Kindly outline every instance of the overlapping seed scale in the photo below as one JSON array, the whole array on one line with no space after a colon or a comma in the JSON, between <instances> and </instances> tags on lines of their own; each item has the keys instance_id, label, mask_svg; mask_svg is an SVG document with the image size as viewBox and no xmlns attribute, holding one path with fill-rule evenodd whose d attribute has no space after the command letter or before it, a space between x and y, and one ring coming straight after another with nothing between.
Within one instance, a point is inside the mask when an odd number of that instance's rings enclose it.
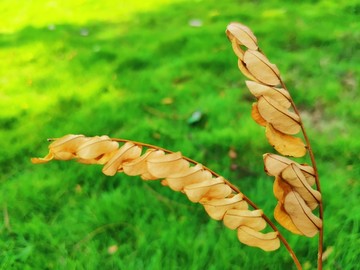
<instances>
[{"instance_id":1,"label":"overlapping seed scale","mask_svg":"<svg viewBox=\"0 0 360 270\"><path fill-rule=\"evenodd\" d=\"M232 39L231 42L232 48L236 56L241 60L243 60L244 52L244 50L242 50L237 40L236 39Z\"/></svg>"},{"instance_id":2,"label":"overlapping seed scale","mask_svg":"<svg viewBox=\"0 0 360 270\"><path fill-rule=\"evenodd\" d=\"M255 81L259 81L254 77L255 76L251 74L247 68L245 64L241 58L239 58L238 61L238 67L242 74L248 78Z\"/></svg>"},{"instance_id":3,"label":"overlapping seed scale","mask_svg":"<svg viewBox=\"0 0 360 270\"><path fill-rule=\"evenodd\" d=\"M207 181L212 179L212 175L209 171L205 170L201 164L196 164L195 166L187 168L188 169L178 172L176 172L167 177L166 180L170 188L176 191L180 191L184 189L184 187L201 182Z\"/></svg>"},{"instance_id":4,"label":"overlapping seed scale","mask_svg":"<svg viewBox=\"0 0 360 270\"><path fill-rule=\"evenodd\" d=\"M194 202L198 202L203 199L219 199L224 198L228 196L232 193L232 189L227 185L222 177L218 177L216 178L212 178L192 184L184 186L184 191L190 201Z\"/></svg>"},{"instance_id":5,"label":"overlapping seed scale","mask_svg":"<svg viewBox=\"0 0 360 270\"><path fill-rule=\"evenodd\" d=\"M252 105L251 116L256 123L262 126L266 126L268 124L266 120L261 116L258 110L257 103L253 103Z\"/></svg>"},{"instance_id":6,"label":"overlapping seed scale","mask_svg":"<svg viewBox=\"0 0 360 270\"><path fill-rule=\"evenodd\" d=\"M308 237L312 237L316 235L319 230L322 226L322 222L321 219L314 215L303 199L301 197L296 191L292 191L287 194L284 201L284 208L286 212L290 217L292 221L299 231L304 235Z\"/></svg>"},{"instance_id":7,"label":"overlapping seed scale","mask_svg":"<svg viewBox=\"0 0 360 270\"><path fill-rule=\"evenodd\" d=\"M258 231L263 230L266 226L266 222L263 218L262 216L263 212L262 210L254 210L252 211L248 210L230 209L226 211L223 221L225 226L233 230L238 228L241 226L246 226Z\"/></svg>"},{"instance_id":8,"label":"overlapping seed scale","mask_svg":"<svg viewBox=\"0 0 360 270\"><path fill-rule=\"evenodd\" d=\"M75 157L79 146L86 142L86 141L90 139L81 135L74 135L70 134L56 140L48 146L50 151L53 155L55 159L62 160L67 160L71 159Z\"/></svg>"},{"instance_id":9,"label":"overlapping seed scale","mask_svg":"<svg viewBox=\"0 0 360 270\"><path fill-rule=\"evenodd\" d=\"M155 177L160 178L164 178L169 177L173 174L176 174L184 170L189 169L190 165L188 161L184 160L180 152L175 152L177 153L173 153L160 156L152 156L147 159L147 164L149 173Z\"/></svg>"},{"instance_id":10,"label":"overlapping seed scale","mask_svg":"<svg viewBox=\"0 0 360 270\"><path fill-rule=\"evenodd\" d=\"M279 176L276 176L275 179L273 186L273 192L275 197L279 202L284 203L284 199L286 195L287 194L292 191L292 187L289 184L282 180L283 179Z\"/></svg>"},{"instance_id":11,"label":"overlapping seed scale","mask_svg":"<svg viewBox=\"0 0 360 270\"><path fill-rule=\"evenodd\" d=\"M301 171L304 175L307 181L310 186L314 185L315 181L315 173L313 167L312 167L308 165L302 165L293 161L293 160L287 158L279 155L266 153L268 154L263 154L264 166L265 170L267 174L272 176L276 176L280 175L283 170L290 164L295 164Z\"/></svg>"},{"instance_id":12,"label":"overlapping seed scale","mask_svg":"<svg viewBox=\"0 0 360 270\"><path fill-rule=\"evenodd\" d=\"M274 211L274 216L275 220L285 228L291 232L296 234L303 235L298 229L293 222L291 218L287 212L285 211L283 203L282 203L279 201Z\"/></svg>"},{"instance_id":13,"label":"overlapping seed scale","mask_svg":"<svg viewBox=\"0 0 360 270\"><path fill-rule=\"evenodd\" d=\"M306 180L305 176L304 175L301 171L294 163L290 164L283 170L281 174L281 178L290 185L292 186L293 190L297 192L304 200L311 210L315 209L318 205L321 200L321 196L320 192L312 188L311 187Z\"/></svg>"},{"instance_id":14,"label":"overlapping seed scale","mask_svg":"<svg viewBox=\"0 0 360 270\"><path fill-rule=\"evenodd\" d=\"M286 108L282 106L275 100L269 97L265 96L261 96L258 100L258 110L260 114L268 123L272 124L275 129L283 133L292 135L297 133L301 130L300 119L298 115L290 111Z\"/></svg>"},{"instance_id":15,"label":"overlapping seed scale","mask_svg":"<svg viewBox=\"0 0 360 270\"><path fill-rule=\"evenodd\" d=\"M113 141L107 136L96 136L87 140L79 146L76 152L77 157L81 159L95 159L107 153L112 152L118 149L119 145L118 143Z\"/></svg>"},{"instance_id":16,"label":"overlapping seed scale","mask_svg":"<svg viewBox=\"0 0 360 270\"><path fill-rule=\"evenodd\" d=\"M272 124L268 123L267 122L265 132L267 140L268 140L269 144L273 146L276 151L283 155L288 156L298 157L302 157L307 153L307 149L305 144L301 138L295 137L291 135L285 134L275 129Z\"/></svg>"},{"instance_id":17,"label":"overlapping seed scale","mask_svg":"<svg viewBox=\"0 0 360 270\"><path fill-rule=\"evenodd\" d=\"M154 180L158 178L154 176L149 173L147 163L147 159L152 157L156 157L163 156L165 155L164 151L160 150L151 149L147 149L145 153L141 156L137 158L130 161L124 163L123 166L123 170L125 174L132 176L140 175L143 180Z\"/></svg>"},{"instance_id":18,"label":"overlapping seed scale","mask_svg":"<svg viewBox=\"0 0 360 270\"><path fill-rule=\"evenodd\" d=\"M227 210L232 209L239 209L244 210L248 209L248 204L243 199L243 195L241 194L235 194L237 195L230 196L226 198L219 199L215 199L200 201L203 205L206 211L210 217L216 220L222 220Z\"/></svg>"},{"instance_id":19,"label":"overlapping seed scale","mask_svg":"<svg viewBox=\"0 0 360 270\"><path fill-rule=\"evenodd\" d=\"M230 40L232 41L235 39L239 44L243 45L248 48L253 50L257 50L258 49L257 40L256 36L255 36L251 30L251 29L246 26L239 23L233 22L228 25L227 28L226 32Z\"/></svg>"},{"instance_id":20,"label":"overlapping seed scale","mask_svg":"<svg viewBox=\"0 0 360 270\"><path fill-rule=\"evenodd\" d=\"M289 92L286 90L282 88L277 88L268 86L257 82L251 81L247 81L245 82L249 90L256 98L260 98L262 96L266 96L271 98L271 99L275 100L283 107L287 109L291 108L291 101L290 103L291 98Z\"/></svg>"},{"instance_id":21,"label":"overlapping seed scale","mask_svg":"<svg viewBox=\"0 0 360 270\"><path fill-rule=\"evenodd\" d=\"M131 161L139 157L140 157L142 148L140 146L136 145L131 142L126 142L123 146L118 149L111 158L104 166L102 170L102 172L106 175L112 176L114 175L118 172L123 170L123 163L128 162L126 161Z\"/></svg>"},{"instance_id":22,"label":"overlapping seed scale","mask_svg":"<svg viewBox=\"0 0 360 270\"><path fill-rule=\"evenodd\" d=\"M244 52L243 61L247 69L252 76L257 79L255 80L267 85L274 86L280 85L281 81L280 80L280 74L278 68L267 59L265 55L258 51L250 49Z\"/></svg>"},{"instance_id":23,"label":"overlapping seed scale","mask_svg":"<svg viewBox=\"0 0 360 270\"><path fill-rule=\"evenodd\" d=\"M76 152L79 146L80 145L88 140L88 138L87 138L82 135L78 135L68 134L70 135L66 135L61 138L57 139L49 145L49 153L43 158L32 158L31 161L36 164L49 162L53 159L60 160L68 160L72 159L76 157Z\"/></svg>"},{"instance_id":24,"label":"overlapping seed scale","mask_svg":"<svg viewBox=\"0 0 360 270\"><path fill-rule=\"evenodd\" d=\"M240 226L238 229L238 237L239 241L249 246L252 246L260 248L264 250L265 251L272 251L278 249L280 246L280 241L278 237L278 233L276 232L262 233L255 230L249 227L245 226Z\"/></svg>"}]
</instances>

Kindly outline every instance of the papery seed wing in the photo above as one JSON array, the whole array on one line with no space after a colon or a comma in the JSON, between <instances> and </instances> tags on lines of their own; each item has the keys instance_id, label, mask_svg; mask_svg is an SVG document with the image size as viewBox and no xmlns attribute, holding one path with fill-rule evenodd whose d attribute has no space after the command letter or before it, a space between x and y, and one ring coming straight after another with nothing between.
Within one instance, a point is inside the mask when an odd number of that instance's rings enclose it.
<instances>
[{"instance_id":1,"label":"papery seed wing","mask_svg":"<svg viewBox=\"0 0 360 270\"><path fill-rule=\"evenodd\" d=\"M280 202L279 201L277 205L275 208L274 213L274 217L278 223L288 230L293 233L302 235L302 234L297 228L294 224L289 215L285 210L283 204Z\"/></svg>"},{"instance_id":2,"label":"papery seed wing","mask_svg":"<svg viewBox=\"0 0 360 270\"><path fill-rule=\"evenodd\" d=\"M281 154L286 156L301 157L305 155L307 151L306 147L304 143L300 138L285 134L275 129L272 124L268 123L266 126L266 129L265 133L268 141L270 145L271 145Z\"/></svg>"},{"instance_id":3,"label":"papery seed wing","mask_svg":"<svg viewBox=\"0 0 360 270\"><path fill-rule=\"evenodd\" d=\"M265 234L257 231L246 226L240 226L238 229L238 237L239 241L249 246L254 246L262 249L266 251L272 251L278 249L280 246L280 241L278 237L278 233L276 232L270 232Z\"/></svg>"},{"instance_id":4,"label":"papery seed wing","mask_svg":"<svg viewBox=\"0 0 360 270\"><path fill-rule=\"evenodd\" d=\"M185 194L187 195L190 201L195 202L199 202L202 198L217 199L224 198L230 195L232 191L232 190L229 186L225 184L224 179L221 177L217 177L219 178L207 180L185 186L184 189Z\"/></svg>"},{"instance_id":5,"label":"papery seed wing","mask_svg":"<svg viewBox=\"0 0 360 270\"><path fill-rule=\"evenodd\" d=\"M223 221L225 226L233 230L238 228L241 226L246 226L258 231L263 230L266 226L266 222L262 217L263 211L261 210L255 210L251 211L249 210L229 209L225 214Z\"/></svg>"},{"instance_id":6,"label":"papery seed wing","mask_svg":"<svg viewBox=\"0 0 360 270\"><path fill-rule=\"evenodd\" d=\"M321 200L321 196L320 192L311 188L311 187L306 180L306 179L304 175L298 167L294 164L290 164L283 170L281 174L281 178L294 188L292 189L294 189L305 201L308 206L309 206L311 210L315 209Z\"/></svg>"},{"instance_id":7,"label":"papery seed wing","mask_svg":"<svg viewBox=\"0 0 360 270\"><path fill-rule=\"evenodd\" d=\"M265 85L257 82L251 81L246 81L245 83L250 91L256 98L260 98L261 96L265 96L269 97L274 100L275 100L283 107L287 109L291 107L291 101L290 103L291 98L289 93L287 90L280 88L276 88Z\"/></svg>"},{"instance_id":8,"label":"papery seed wing","mask_svg":"<svg viewBox=\"0 0 360 270\"><path fill-rule=\"evenodd\" d=\"M285 198L284 205L285 210L289 215L294 224L301 233L308 237L312 237L316 235L319 230L322 226L322 221L316 216L312 213L310 208L306 204L305 202L297 192L294 191L287 194Z\"/></svg>"},{"instance_id":9,"label":"papery seed wing","mask_svg":"<svg viewBox=\"0 0 360 270\"><path fill-rule=\"evenodd\" d=\"M85 159L94 159L104 154L115 151L119 146L118 142L113 141L107 136L95 136L85 142L78 147L76 154L78 158Z\"/></svg>"},{"instance_id":10,"label":"papery seed wing","mask_svg":"<svg viewBox=\"0 0 360 270\"><path fill-rule=\"evenodd\" d=\"M287 158L279 155L267 153L263 155L265 172L269 175L274 176L278 176L288 165L292 163L296 164L297 168L298 166L302 172L305 176L310 186L312 186L315 182L315 173L313 167L306 165L302 165L295 162L290 159Z\"/></svg>"},{"instance_id":11,"label":"papery seed wing","mask_svg":"<svg viewBox=\"0 0 360 270\"><path fill-rule=\"evenodd\" d=\"M141 147L130 142L126 142L123 146L119 148L110 160L105 165L102 170L102 172L106 175L112 176L116 174L118 171L122 171L123 169L123 164L124 162L138 158L141 154Z\"/></svg>"},{"instance_id":12,"label":"papery seed wing","mask_svg":"<svg viewBox=\"0 0 360 270\"><path fill-rule=\"evenodd\" d=\"M173 174L166 178L166 180L170 188L176 191L180 191L184 189L186 186L210 180L212 179L212 176L210 172L205 170L201 164L196 164L196 165L185 170Z\"/></svg>"},{"instance_id":13,"label":"papery seed wing","mask_svg":"<svg viewBox=\"0 0 360 270\"><path fill-rule=\"evenodd\" d=\"M233 40L234 38L241 44L248 48L253 50L257 50L258 48L257 44L257 40L255 36L251 30L246 26L239 23L233 22L234 23L230 23L227 27L227 31L226 32L230 40Z\"/></svg>"},{"instance_id":14,"label":"papery seed wing","mask_svg":"<svg viewBox=\"0 0 360 270\"><path fill-rule=\"evenodd\" d=\"M273 125L275 129L283 133L292 135L298 133L301 129L299 116L282 106L276 101L269 97L261 96L258 100L258 110L261 116L268 122Z\"/></svg>"},{"instance_id":15,"label":"papery seed wing","mask_svg":"<svg viewBox=\"0 0 360 270\"><path fill-rule=\"evenodd\" d=\"M261 116L258 110L257 103L253 103L252 106L251 115L254 121L258 124L262 126L266 126L267 125L267 121Z\"/></svg>"},{"instance_id":16,"label":"papery seed wing","mask_svg":"<svg viewBox=\"0 0 360 270\"><path fill-rule=\"evenodd\" d=\"M244 54L243 61L245 64L246 68L256 79L256 80L268 85L275 86L280 84L279 73L278 69L275 65L270 63L268 59L261 53L255 50L247 50Z\"/></svg>"}]
</instances>

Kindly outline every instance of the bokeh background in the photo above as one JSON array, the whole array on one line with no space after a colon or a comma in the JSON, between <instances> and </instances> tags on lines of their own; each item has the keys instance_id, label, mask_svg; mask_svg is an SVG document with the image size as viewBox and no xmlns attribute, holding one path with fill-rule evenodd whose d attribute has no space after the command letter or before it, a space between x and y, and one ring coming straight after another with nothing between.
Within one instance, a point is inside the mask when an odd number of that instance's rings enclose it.
<instances>
[{"instance_id":1,"label":"bokeh background","mask_svg":"<svg viewBox=\"0 0 360 270\"><path fill-rule=\"evenodd\" d=\"M359 225L360 217L359 197L360 151L359 47L360 41L360 1L308 1L162 0L141 1L47 0L22 1L2 0L0 4L0 212L0 269L262 269L293 269L292 261L284 248L272 253L242 245L236 238L236 233L225 228L222 223L210 220L200 205L189 202L185 196L161 186L159 182L146 182L119 174L113 177L104 177L99 166L88 166L72 162L54 162L44 165L31 165L30 157L46 155L49 138L60 137L66 134L105 135L145 142L178 151L218 172L236 185L271 217L276 201L272 193L273 179L263 173L262 153L275 151L266 142L263 128L256 125L250 117L252 98L244 84L244 78L238 70L236 59L224 32L228 22L239 21L251 27L258 38L260 46L271 61L277 65L301 113L315 152L322 184L325 209L325 269L356 269L360 260L358 249L360 245ZM282 230L306 269L316 269L317 237L311 239L295 236Z\"/></svg>"}]
</instances>

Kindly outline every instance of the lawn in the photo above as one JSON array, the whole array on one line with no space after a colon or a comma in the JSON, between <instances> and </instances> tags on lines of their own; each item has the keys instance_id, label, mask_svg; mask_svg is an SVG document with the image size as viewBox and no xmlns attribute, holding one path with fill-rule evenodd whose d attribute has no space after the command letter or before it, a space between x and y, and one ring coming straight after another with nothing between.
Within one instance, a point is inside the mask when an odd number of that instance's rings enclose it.
<instances>
[{"instance_id":1,"label":"lawn","mask_svg":"<svg viewBox=\"0 0 360 270\"><path fill-rule=\"evenodd\" d=\"M43 165L31 165L30 157L46 155L48 143L45 139L60 137L66 134L105 135L145 142L178 151L216 171L237 186L271 217L276 201L272 193L273 179L263 172L262 153L275 151L267 143L263 128L255 124L250 116L251 105L254 100L244 85L244 78L238 70L235 56L224 33L228 22L240 21L253 29L265 54L277 65L300 111L313 147L320 175L325 213L324 247L327 255L323 269L356 270L360 261L360 208L359 204L360 152L360 101L359 97L360 57L360 5L359 1L305 1L295 4L289 1L181 0L121 1L109 0L23 1L1 0L0 5L0 166L0 269L195 269L293 269L292 261L285 248L269 253L240 244L234 232L208 217L200 205L191 203L185 196L161 185L158 181L148 182L121 174L111 177L103 175L99 166L90 166L72 162L54 162ZM311 239L293 235L281 229L296 252L305 269L316 269L317 237ZM231 149L237 156L229 155Z\"/></svg>"}]
</instances>

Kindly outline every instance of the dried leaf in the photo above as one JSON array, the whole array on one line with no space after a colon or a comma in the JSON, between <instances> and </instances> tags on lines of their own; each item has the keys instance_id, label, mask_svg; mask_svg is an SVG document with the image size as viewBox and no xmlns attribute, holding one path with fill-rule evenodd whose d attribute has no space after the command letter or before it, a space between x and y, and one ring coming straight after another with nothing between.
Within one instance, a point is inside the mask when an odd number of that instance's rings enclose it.
<instances>
[{"instance_id":1,"label":"dried leaf","mask_svg":"<svg viewBox=\"0 0 360 270\"><path fill-rule=\"evenodd\" d=\"M252 106L251 115L254 121L258 124L262 126L266 126L267 124L266 120L261 116L258 110L257 103L253 103Z\"/></svg>"},{"instance_id":2,"label":"dried leaf","mask_svg":"<svg viewBox=\"0 0 360 270\"><path fill-rule=\"evenodd\" d=\"M297 134L301 129L299 116L282 106L276 101L269 97L261 96L258 100L258 109L261 116L268 122L272 124L275 129L283 133L288 134Z\"/></svg>"},{"instance_id":3,"label":"dried leaf","mask_svg":"<svg viewBox=\"0 0 360 270\"><path fill-rule=\"evenodd\" d=\"M119 148L110 160L105 165L102 170L102 172L106 175L112 176L116 174L118 171L122 171L123 167L122 166L124 162L138 158L141 154L141 147L130 142L126 142L123 146Z\"/></svg>"},{"instance_id":4,"label":"dried leaf","mask_svg":"<svg viewBox=\"0 0 360 270\"><path fill-rule=\"evenodd\" d=\"M206 180L198 183L187 185L185 186L184 191L185 193L188 197L190 201L194 202L198 202L202 199L206 198L211 199L219 199L224 198L228 196L232 193L232 189L227 185L225 183L223 177L219 177L215 179Z\"/></svg>"},{"instance_id":5,"label":"dried leaf","mask_svg":"<svg viewBox=\"0 0 360 270\"><path fill-rule=\"evenodd\" d=\"M244 54L243 61L245 64L247 70L259 81L267 85L275 86L281 84L279 71L275 65L270 63L269 61L261 52L248 49Z\"/></svg>"},{"instance_id":6,"label":"dried leaf","mask_svg":"<svg viewBox=\"0 0 360 270\"><path fill-rule=\"evenodd\" d=\"M262 210L255 210L251 211L249 210L229 209L225 214L223 221L225 226L233 230L238 228L241 226L246 226L258 231L263 230L266 226L266 222L263 218L262 216L263 212Z\"/></svg>"},{"instance_id":7,"label":"dried leaf","mask_svg":"<svg viewBox=\"0 0 360 270\"><path fill-rule=\"evenodd\" d=\"M274 213L274 217L278 223L288 230L293 233L302 235L302 234L297 228L294 224L289 215L285 210L283 204L280 202L279 201L277 205L275 208Z\"/></svg>"},{"instance_id":8,"label":"dried leaf","mask_svg":"<svg viewBox=\"0 0 360 270\"><path fill-rule=\"evenodd\" d=\"M245 226L242 226L238 228L238 237L239 241L249 246L253 246L258 247L264 250L265 251L272 251L278 249L280 246L280 241L278 237L278 233L276 232L270 232L265 234Z\"/></svg>"},{"instance_id":9,"label":"dried leaf","mask_svg":"<svg viewBox=\"0 0 360 270\"><path fill-rule=\"evenodd\" d=\"M210 172L203 169L203 167L201 164L197 164L193 167L191 167L186 170L180 171L181 172L171 174L171 176L167 177L166 180L170 188L176 191L180 191L184 189L184 187L201 182L211 180L212 176Z\"/></svg>"},{"instance_id":10,"label":"dried leaf","mask_svg":"<svg viewBox=\"0 0 360 270\"><path fill-rule=\"evenodd\" d=\"M268 153L263 155L265 171L268 175L274 176L278 176L288 165L293 163L294 164L299 168L306 178L306 179L310 186L314 185L315 181L315 173L313 167L306 165L302 165L293 161L293 160L280 156L281 155L271 154Z\"/></svg>"},{"instance_id":11,"label":"dried leaf","mask_svg":"<svg viewBox=\"0 0 360 270\"><path fill-rule=\"evenodd\" d=\"M183 159L181 154L180 152L176 152L176 153L169 154L161 156L153 157L154 156L149 157L147 161L148 169L149 173L154 176L158 178L165 178L178 173L185 169L189 169L189 162Z\"/></svg>"},{"instance_id":12,"label":"dried leaf","mask_svg":"<svg viewBox=\"0 0 360 270\"><path fill-rule=\"evenodd\" d=\"M304 143L303 142L300 138L288 135L276 130L272 125L273 124L268 123L266 127L266 136L269 142L280 154L290 156L297 157L301 157L305 155L307 150Z\"/></svg>"},{"instance_id":13,"label":"dried leaf","mask_svg":"<svg viewBox=\"0 0 360 270\"><path fill-rule=\"evenodd\" d=\"M209 215L212 218L216 220L222 220L227 210L232 209L237 209L244 210L248 209L248 205L244 200L243 202L243 198L242 194L237 194L231 197L220 199L214 199L210 200L200 201L203 205L206 211Z\"/></svg>"},{"instance_id":14,"label":"dried leaf","mask_svg":"<svg viewBox=\"0 0 360 270\"><path fill-rule=\"evenodd\" d=\"M253 50L257 50L258 49L257 40L255 36L251 30L246 26L239 23L233 22L228 25L227 28L226 32L228 36L231 41L235 38L239 44L241 44L248 48Z\"/></svg>"},{"instance_id":15,"label":"dried leaf","mask_svg":"<svg viewBox=\"0 0 360 270\"><path fill-rule=\"evenodd\" d=\"M287 109L291 107L291 101L290 103L291 98L289 92L286 90L282 88L278 88L272 87L259 83L252 81L246 81L245 83L250 91L256 98L260 98L261 96L265 96L269 97L274 100L275 100L283 107Z\"/></svg>"},{"instance_id":16,"label":"dried leaf","mask_svg":"<svg viewBox=\"0 0 360 270\"><path fill-rule=\"evenodd\" d=\"M294 164L290 164L283 170L281 174L281 178L290 185L291 185L294 190L303 198L306 203L310 208L312 210L316 208L321 200L321 196L320 192L311 188L311 187L306 180L306 179L304 175L298 167Z\"/></svg>"},{"instance_id":17,"label":"dried leaf","mask_svg":"<svg viewBox=\"0 0 360 270\"><path fill-rule=\"evenodd\" d=\"M300 232L304 235L308 237L312 237L316 235L319 230L322 226L322 221L316 216L312 213L310 208L306 204L305 202L297 192L293 191L287 194L285 198L284 205L284 209L289 215L294 224Z\"/></svg>"}]
</instances>

